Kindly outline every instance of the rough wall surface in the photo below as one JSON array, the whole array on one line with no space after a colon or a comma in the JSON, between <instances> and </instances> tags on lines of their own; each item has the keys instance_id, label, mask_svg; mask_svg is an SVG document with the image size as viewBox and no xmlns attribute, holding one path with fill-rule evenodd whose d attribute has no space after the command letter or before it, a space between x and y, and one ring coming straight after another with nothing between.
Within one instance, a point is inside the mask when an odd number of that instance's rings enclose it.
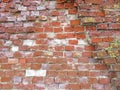
<instances>
[{"instance_id":1,"label":"rough wall surface","mask_svg":"<svg viewBox=\"0 0 120 90\"><path fill-rule=\"evenodd\" d=\"M120 90L120 43L120 0L58 0L0 0L0 90Z\"/></svg>"}]
</instances>

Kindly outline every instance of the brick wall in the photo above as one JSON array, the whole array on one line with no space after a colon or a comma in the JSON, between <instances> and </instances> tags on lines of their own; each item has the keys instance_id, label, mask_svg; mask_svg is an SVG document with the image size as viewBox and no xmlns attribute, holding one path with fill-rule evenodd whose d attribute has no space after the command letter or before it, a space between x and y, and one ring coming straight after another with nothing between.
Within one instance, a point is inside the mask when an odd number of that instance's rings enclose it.
<instances>
[{"instance_id":1,"label":"brick wall","mask_svg":"<svg viewBox=\"0 0 120 90\"><path fill-rule=\"evenodd\" d=\"M120 90L120 35L120 1L118 0L57 0L0 0L0 90Z\"/></svg>"}]
</instances>

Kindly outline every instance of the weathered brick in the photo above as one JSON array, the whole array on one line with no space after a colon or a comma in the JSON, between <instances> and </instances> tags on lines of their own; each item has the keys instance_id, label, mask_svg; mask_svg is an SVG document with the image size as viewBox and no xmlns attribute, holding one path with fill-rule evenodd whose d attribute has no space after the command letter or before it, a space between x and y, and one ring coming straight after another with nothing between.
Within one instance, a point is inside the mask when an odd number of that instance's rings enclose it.
<instances>
[{"instance_id":1,"label":"weathered brick","mask_svg":"<svg viewBox=\"0 0 120 90\"><path fill-rule=\"evenodd\" d=\"M17 64L18 63L18 59L8 59L8 63L11 64Z\"/></svg>"}]
</instances>

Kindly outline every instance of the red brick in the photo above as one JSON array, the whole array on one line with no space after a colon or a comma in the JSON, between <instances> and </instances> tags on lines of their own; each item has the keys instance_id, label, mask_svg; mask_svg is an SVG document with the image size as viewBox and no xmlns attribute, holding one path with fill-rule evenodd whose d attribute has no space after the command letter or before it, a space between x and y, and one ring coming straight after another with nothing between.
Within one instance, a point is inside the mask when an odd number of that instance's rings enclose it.
<instances>
[{"instance_id":1,"label":"red brick","mask_svg":"<svg viewBox=\"0 0 120 90\"><path fill-rule=\"evenodd\" d=\"M53 16L58 16L59 14L59 12L57 11L52 11L51 14Z\"/></svg>"},{"instance_id":2,"label":"red brick","mask_svg":"<svg viewBox=\"0 0 120 90\"><path fill-rule=\"evenodd\" d=\"M92 42L95 43L97 43L102 42L102 38L92 38Z\"/></svg>"},{"instance_id":3,"label":"red brick","mask_svg":"<svg viewBox=\"0 0 120 90\"><path fill-rule=\"evenodd\" d=\"M22 58L21 57L19 61L21 64L25 64L26 63L26 59Z\"/></svg>"},{"instance_id":4,"label":"red brick","mask_svg":"<svg viewBox=\"0 0 120 90\"><path fill-rule=\"evenodd\" d=\"M85 0L85 3L90 4L101 4L102 2L102 0Z\"/></svg>"},{"instance_id":5,"label":"red brick","mask_svg":"<svg viewBox=\"0 0 120 90\"><path fill-rule=\"evenodd\" d=\"M57 51L63 51L64 50L64 46L56 46L55 49Z\"/></svg>"},{"instance_id":6,"label":"red brick","mask_svg":"<svg viewBox=\"0 0 120 90\"><path fill-rule=\"evenodd\" d=\"M35 51L33 55L35 57L41 56L42 54L42 52L40 51Z\"/></svg>"},{"instance_id":7,"label":"red brick","mask_svg":"<svg viewBox=\"0 0 120 90\"><path fill-rule=\"evenodd\" d=\"M110 83L110 79L108 78L100 78L99 82L101 83L99 84L109 84Z\"/></svg>"},{"instance_id":8,"label":"red brick","mask_svg":"<svg viewBox=\"0 0 120 90\"><path fill-rule=\"evenodd\" d=\"M71 20L70 23L70 25L80 25L80 20Z\"/></svg>"},{"instance_id":9,"label":"red brick","mask_svg":"<svg viewBox=\"0 0 120 90\"><path fill-rule=\"evenodd\" d=\"M77 9L69 9L68 13L71 14L77 14Z\"/></svg>"},{"instance_id":10,"label":"red brick","mask_svg":"<svg viewBox=\"0 0 120 90\"><path fill-rule=\"evenodd\" d=\"M2 64L1 67L3 69L11 69L12 67L12 65L10 64Z\"/></svg>"},{"instance_id":11,"label":"red brick","mask_svg":"<svg viewBox=\"0 0 120 90\"><path fill-rule=\"evenodd\" d=\"M42 45L38 48L44 47L45 48L48 46L41 46L47 44L49 42L47 40L41 39L37 39L36 42L36 44L40 44ZM43 36L44 36L44 35L43 34ZM46 35L45 34L45 36L46 36Z\"/></svg>"},{"instance_id":12,"label":"red brick","mask_svg":"<svg viewBox=\"0 0 120 90\"><path fill-rule=\"evenodd\" d=\"M62 77L67 76L67 71L57 71L57 75L58 77Z\"/></svg>"},{"instance_id":13,"label":"red brick","mask_svg":"<svg viewBox=\"0 0 120 90\"><path fill-rule=\"evenodd\" d=\"M58 21L55 22L55 21L51 23L52 26L60 26L60 22L56 22Z\"/></svg>"},{"instance_id":14,"label":"red brick","mask_svg":"<svg viewBox=\"0 0 120 90\"><path fill-rule=\"evenodd\" d=\"M62 32L64 30L62 28L56 27L55 29L54 27L54 32L57 33L58 32Z\"/></svg>"},{"instance_id":15,"label":"red brick","mask_svg":"<svg viewBox=\"0 0 120 90\"><path fill-rule=\"evenodd\" d=\"M64 31L67 32L73 32L74 31L72 27L70 26L66 27L64 27Z\"/></svg>"},{"instance_id":16,"label":"red brick","mask_svg":"<svg viewBox=\"0 0 120 90\"><path fill-rule=\"evenodd\" d=\"M78 44L78 40L69 40L69 44L75 45Z\"/></svg>"},{"instance_id":17,"label":"red brick","mask_svg":"<svg viewBox=\"0 0 120 90\"><path fill-rule=\"evenodd\" d=\"M11 1L13 0L1 0L5 3L7 3Z\"/></svg>"},{"instance_id":18,"label":"red brick","mask_svg":"<svg viewBox=\"0 0 120 90\"><path fill-rule=\"evenodd\" d=\"M69 84L67 87L67 89L78 90L80 90L80 85L78 84Z\"/></svg>"},{"instance_id":19,"label":"red brick","mask_svg":"<svg viewBox=\"0 0 120 90\"><path fill-rule=\"evenodd\" d=\"M57 0L57 3L63 3L67 0Z\"/></svg>"},{"instance_id":20,"label":"red brick","mask_svg":"<svg viewBox=\"0 0 120 90\"><path fill-rule=\"evenodd\" d=\"M108 24L104 23L100 24L98 24L97 27L99 29L108 29Z\"/></svg>"},{"instance_id":21,"label":"red brick","mask_svg":"<svg viewBox=\"0 0 120 90\"><path fill-rule=\"evenodd\" d=\"M10 82L11 78L9 77L1 77L1 82Z\"/></svg>"},{"instance_id":22,"label":"red brick","mask_svg":"<svg viewBox=\"0 0 120 90\"><path fill-rule=\"evenodd\" d=\"M120 29L120 24L118 23L113 23L109 24L109 29Z\"/></svg>"},{"instance_id":23,"label":"red brick","mask_svg":"<svg viewBox=\"0 0 120 90\"><path fill-rule=\"evenodd\" d=\"M65 50L69 51L73 51L74 50L74 46L67 46L66 45Z\"/></svg>"},{"instance_id":24,"label":"red brick","mask_svg":"<svg viewBox=\"0 0 120 90\"><path fill-rule=\"evenodd\" d=\"M12 85L10 84L2 84L2 89L11 89L12 87Z\"/></svg>"},{"instance_id":25,"label":"red brick","mask_svg":"<svg viewBox=\"0 0 120 90\"><path fill-rule=\"evenodd\" d=\"M116 59L114 58L106 58L108 59L104 59L105 64L115 64L116 63Z\"/></svg>"},{"instance_id":26,"label":"red brick","mask_svg":"<svg viewBox=\"0 0 120 90\"><path fill-rule=\"evenodd\" d=\"M95 67L96 70L105 70L106 68L106 66L102 64L96 64Z\"/></svg>"},{"instance_id":27,"label":"red brick","mask_svg":"<svg viewBox=\"0 0 120 90\"><path fill-rule=\"evenodd\" d=\"M72 3L68 3L70 2L64 4L65 9L66 8L73 8L74 6L74 4Z\"/></svg>"},{"instance_id":28,"label":"red brick","mask_svg":"<svg viewBox=\"0 0 120 90\"><path fill-rule=\"evenodd\" d=\"M45 84L53 84L55 82L53 77L49 77L45 78Z\"/></svg>"},{"instance_id":29,"label":"red brick","mask_svg":"<svg viewBox=\"0 0 120 90\"><path fill-rule=\"evenodd\" d=\"M82 52L82 56L87 57L92 57L92 52L90 51L84 51L86 52Z\"/></svg>"},{"instance_id":30,"label":"red brick","mask_svg":"<svg viewBox=\"0 0 120 90\"><path fill-rule=\"evenodd\" d=\"M84 26L76 26L75 28L74 26L74 31L77 32L83 32L84 30Z\"/></svg>"},{"instance_id":31,"label":"red brick","mask_svg":"<svg viewBox=\"0 0 120 90\"><path fill-rule=\"evenodd\" d=\"M78 62L83 63L88 63L89 61L87 57L82 57L78 59Z\"/></svg>"},{"instance_id":32,"label":"red brick","mask_svg":"<svg viewBox=\"0 0 120 90\"><path fill-rule=\"evenodd\" d=\"M100 75L100 71L90 71L89 74L90 77L98 77Z\"/></svg>"},{"instance_id":33,"label":"red brick","mask_svg":"<svg viewBox=\"0 0 120 90\"><path fill-rule=\"evenodd\" d=\"M56 9L64 9L64 4L57 4L56 7Z\"/></svg>"},{"instance_id":34,"label":"red brick","mask_svg":"<svg viewBox=\"0 0 120 90\"><path fill-rule=\"evenodd\" d=\"M58 34L57 33L56 38L62 39L65 39L66 38L66 34Z\"/></svg>"},{"instance_id":35,"label":"red brick","mask_svg":"<svg viewBox=\"0 0 120 90\"><path fill-rule=\"evenodd\" d=\"M15 52L14 55L15 58L22 57L22 56L21 52Z\"/></svg>"},{"instance_id":36,"label":"red brick","mask_svg":"<svg viewBox=\"0 0 120 90\"><path fill-rule=\"evenodd\" d=\"M98 83L98 79L94 77L93 78L89 78L89 81L91 84Z\"/></svg>"},{"instance_id":37,"label":"red brick","mask_svg":"<svg viewBox=\"0 0 120 90\"><path fill-rule=\"evenodd\" d=\"M51 27L46 27L44 31L45 32L53 32L53 28Z\"/></svg>"},{"instance_id":38,"label":"red brick","mask_svg":"<svg viewBox=\"0 0 120 90\"><path fill-rule=\"evenodd\" d=\"M41 64L37 63L39 64L33 64L35 63L31 64L30 68L31 66L31 69L35 70L39 70L41 68Z\"/></svg>"},{"instance_id":39,"label":"red brick","mask_svg":"<svg viewBox=\"0 0 120 90\"><path fill-rule=\"evenodd\" d=\"M33 77L32 80L33 83L42 82L43 82L43 77Z\"/></svg>"},{"instance_id":40,"label":"red brick","mask_svg":"<svg viewBox=\"0 0 120 90\"><path fill-rule=\"evenodd\" d=\"M14 28L6 28L5 31L7 33L12 33L10 34L16 33L17 30Z\"/></svg>"},{"instance_id":41,"label":"red brick","mask_svg":"<svg viewBox=\"0 0 120 90\"><path fill-rule=\"evenodd\" d=\"M63 52L54 52L54 56L58 57L63 56Z\"/></svg>"},{"instance_id":42,"label":"red brick","mask_svg":"<svg viewBox=\"0 0 120 90\"><path fill-rule=\"evenodd\" d=\"M91 86L88 82L87 84L80 84L80 89L87 89L91 88Z\"/></svg>"},{"instance_id":43,"label":"red brick","mask_svg":"<svg viewBox=\"0 0 120 90\"><path fill-rule=\"evenodd\" d=\"M89 76L89 72L87 71L79 71L78 74L80 77Z\"/></svg>"},{"instance_id":44,"label":"red brick","mask_svg":"<svg viewBox=\"0 0 120 90\"><path fill-rule=\"evenodd\" d=\"M111 42L115 39L112 37L106 37L101 39L103 40L101 41L106 42Z\"/></svg>"},{"instance_id":45,"label":"red brick","mask_svg":"<svg viewBox=\"0 0 120 90\"><path fill-rule=\"evenodd\" d=\"M41 27L39 28L35 28L34 31L37 32L43 32L43 29L45 29Z\"/></svg>"},{"instance_id":46,"label":"red brick","mask_svg":"<svg viewBox=\"0 0 120 90\"><path fill-rule=\"evenodd\" d=\"M68 76L73 77L77 77L78 75L78 71L68 71Z\"/></svg>"},{"instance_id":47,"label":"red brick","mask_svg":"<svg viewBox=\"0 0 120 90\"><path fill-rule=\"evenodd\" d=\"M93 46L85 46L85 50L90 51L96 50L95 49L95 47Z\"/></svg>"},{"instance_id":48,"label":"red brick","mask_svg":"<svg viewBox=\"0 0 120 90\"><path fill-rule=\"evenodd\" d=\"M75 34L73 33L69 33L65 36L68 38L75 38Z\"/></svg>"},{"instance_id":49,"label":"red brick","mask_svg":"<svg viewBox=\"0 0 120 90\"><path fill-rule=\"evenodd\" d=\"M118 64L119 65L114 65L113 68L114 71L120 71L120 65Z\"/></svg>"},{"instance_id":50,"label":"red brick","mask_svg":"<svg viewBox=\"0 0 120 90\"><path fill-rule=\"evenodd\" d=\"M13 40L13 44L17 46L23 45L22 44L22 40Z\"/></svg>"},{"instance_id":51,"label":"red brick","mask_svg":"<svg viewBox=\"0 0 120 90\"><path fill-rule=\"evenodd\" d=\"M35 21L36 19L36 17L34 16L27 16L27 20L30 21Z\"/></svg>"},{"instance_id":52,"label":"red brick","mask_svg":"<svg viewBox=\"0 0 120 90\"><path fill-rule=\"evenodd\" d=\"M86 30L89 31L95 31L96 30L96 26L86 26Z\"/></svg>"},{"instance_id":53,"label":"red brick","mask_svg":"<svg viewBox=\"0 0 120 90\"><path fill-rule=\"evenodd\" d=\"M46 34L38 34L37 38L46 38Z\"/></svg>"},{"instance_id":54,"label":"red brick","mask_svg":"<svg viewBox=\"0 0 120 90\"><path fill-rule=\"evenodd\" d=\"M41 63L46 63L47 62L47 58L37 58L36 61L38 63L43 64Z\"/></svg>"},{"instance_id":55,"label":"red brick","mask_svg":"<svg viewBox=\"0 0 120 90\"><path fill-rule=\"evenodd\" d=\"M82 34L80 33L81 34L76 34L76 37L79 39L85 39L86 37L86 36L83 32Z\"/></svg>"}]
</instances>

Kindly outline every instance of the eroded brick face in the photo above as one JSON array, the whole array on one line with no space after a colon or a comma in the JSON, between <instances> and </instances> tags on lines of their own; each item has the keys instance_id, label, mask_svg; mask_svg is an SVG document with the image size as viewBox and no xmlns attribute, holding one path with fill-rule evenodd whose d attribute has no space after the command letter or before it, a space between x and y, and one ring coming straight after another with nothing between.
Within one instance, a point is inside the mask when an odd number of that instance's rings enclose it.
<instances>
[{"instance_id":1,"label":"eroded brick face","mask_svg":"<svg viewBox=\"0 0 120 90\"><path fill-rule=\"evenodd\" d=\"M120 4L120 0L49 0L0 0L0 90L62 90L119 90L120 86L120 50Z\"/></svg>"}]
</instances>

